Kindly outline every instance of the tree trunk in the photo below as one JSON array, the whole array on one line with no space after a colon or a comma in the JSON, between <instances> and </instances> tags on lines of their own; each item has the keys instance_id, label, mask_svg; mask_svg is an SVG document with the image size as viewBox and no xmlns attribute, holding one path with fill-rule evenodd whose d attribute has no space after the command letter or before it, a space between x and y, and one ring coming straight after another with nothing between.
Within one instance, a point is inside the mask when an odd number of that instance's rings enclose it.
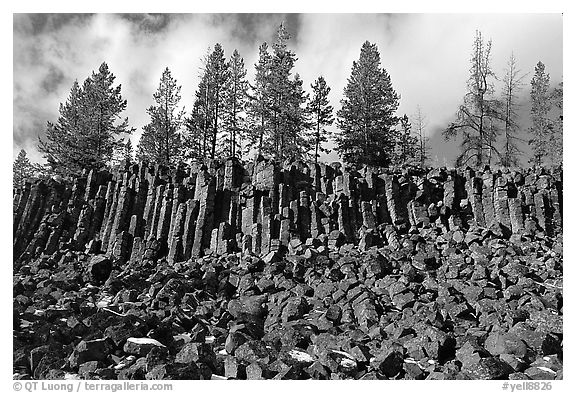
<instances>
[{"instance_id":1,"label":"tree trunk","mask_svg":"<svg viewBox=\"0 0 576 393\"><path fill-rule=\"evenodd\" d=\"M231 151L231 156L235 158L236 150L236 114L237 94L236 83L234 83L233 99L232 114L232 121L231 144L232 142Z\"/></svg>"},{"instance_id":2,"label":"tree trunk","mask_svg":"<svg viewBox=\"0 0 576 393\"><path fill-rule=\"evenodd\" d=\"M212 144L211 159L215 159L215 153L217 137L218 112L219 108L219 99L218 95L220 91L216 90L215 101L214 124L214 128L212 138Z\"/></svg>"},{"instance_id":3,"label":"tree trunk","mask_svg":"<svg viewBox=\"0 0 576 393\"><path fill-rule=\"evenodd\" d=\"M102 108L100 104L99 106L99 110L97 128L97 143L96 156L93 164L91 165L98 166L98 162L100 158L101 142L101 128Z\"/></svg>"},{"instance_id":4,"label":"tree trunk","mask_svg":"<svg viewBox=\"0 0 576 393\"><path fill-rule=\"evenodd\" d=\"M208 87L207 84L205 89L204 108L204 122L203 127L202 148L201 157L205 157L207 152L207 144L208 122L208 115L209 111L208 96Z\"/></svg>"},{"instance_id":5,"label":"tree trunk","mask_svg":"<svg viewBox=\"0 0 576 393\"><path fill-rule=\"evenodd\" d=\"M419 131L420 147L420 165L423 166L424 166L424 157L425 153L424 148L424 142L423 137L422 130L420 127Z\"/></svg>"},{"instance_id":6,"label":"tree trunk","mask_svg":"<svg viewBox=\"0 0 576 393\"><path fill-rule=\"evenodd\" d=\"M320 131L320 111L318 111L317 116L317 126L316 135L315 154L315 164L319 163L318 162L318 151L319 147Z\"/></svg>"},{"instance_id":7,"label":"tree trunk","mask_svg":"<svg viewBox=\"0 0 576 393\"><path fill-rule=\"evenodd\" d=\"M484 118L484 111L483 96L480 96L479 100L480 102L480 109L479 134L479 140L477 150L477 166L481 168L483 161L483 156L484 134L483 124Z\"/></svg>"},{"instance_id":8,"label":"tree trunk","mask_svg":"<svg viewBox=\"0 0 576 393\"><path fill-rule=\"evenodd\" d=\"M259 139L258 151L258 155L262 154L261 153L263 143L264 127L265 122L264 115L264 105L262 105L261 120L261 125Z\"/></svg>"},{"instance_id":9,"label":"tree trunk","mask_svg":"<svg viewBox=\"0 0 576 393\"><path fill-rule=\"evenodd\" d=\"M169 139L170 127L168 115L168 98L167 94L168 92L166 90L165 109L165 153L166 165L170 165Z\"/></svg>"},{"instance_id":10,"label":"tree trunk","mask_svg":"<svg viewBox=\"0 0 576 393\"><path fill-rule=\"evenodd\" d=\"M365 157L368 157L369 153L368 134L368 127L367 120L365 117L364 126L364 139L365 149L364 153Z\"/></svg>"}]
</instances>

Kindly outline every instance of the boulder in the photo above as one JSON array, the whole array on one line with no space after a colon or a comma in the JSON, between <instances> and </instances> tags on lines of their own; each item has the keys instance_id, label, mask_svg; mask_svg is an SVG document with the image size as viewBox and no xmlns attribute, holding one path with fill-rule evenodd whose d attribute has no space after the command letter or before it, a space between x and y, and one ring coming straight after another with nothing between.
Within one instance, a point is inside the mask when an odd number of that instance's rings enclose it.
<instances>
[{"instance_id":1,"label":"boulder","mask_svg":"<svg viewBox=\"0 0 576 393\"><path fill-rule=\"evenodd\" d=\"M113 264L111 259L105 255L96 255L91 258L88 266L88 270L91 277L95 282L103 282L107 280L113 268Z\"/></svg>"},{"instance_id":2,"label":"boulder","mask_svg":"<svg viewBox=\"0 0 576 393\"><path fill-rule=\"evenodd\" d=\"M68 359L69 364L72 368L76 368L81 364L90 361L104 361L112 352L114 348L114 343L108 338L100 338L102 339L86 340L80 341Z\"/></svg>"},{"instance_id":3,"label":"boulder","mask_svg":"<svg viewBox=\"0 0 576 393\"><path fill-rule=\"evenodd\" d=\"M145 337L141 338L131 337L126 340L123 348L124 352L128 354L140 356L145 356L154 348L161 348L166 349L165 345L154 339Z\"/></svg>"}]
</instances>

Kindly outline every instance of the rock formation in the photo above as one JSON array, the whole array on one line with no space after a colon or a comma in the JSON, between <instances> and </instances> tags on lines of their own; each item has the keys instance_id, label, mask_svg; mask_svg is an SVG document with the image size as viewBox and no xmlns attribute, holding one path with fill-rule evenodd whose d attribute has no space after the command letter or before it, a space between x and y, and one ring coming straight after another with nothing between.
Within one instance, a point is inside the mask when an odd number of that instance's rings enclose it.
<instances>
[{"instance_id":1,"label":"rock formation","mask_svg":"<svg viewBox=\"0 0 576 393\"><path fill-rule=\"evenodd\" d=\"M243 165L231 159L171 169L145 163L129 165L114 173L89 171L69 184L55 179L27 183L14 193L13 218L15 347L14 372L39 378L61 378L66 371L84 378L121 379L209 378L216 376L259 379L398 378L423 379L454 378L562 378L562 171L542 169L405 169L400 171L377 168L347 170L337 163L330 165L297 162L283 166L262 159Z\"/></svg>"},{"instance_id":2,"label":"rock formation","mask_svg":"<svg viewBox=\"0 0 576 393\"><path fill-rule=\"evenodd\" d=\"M14 196L14 256L21 259L50 255L58 249L84 250L88 245L92 252L106 253L124 262L137 257L141 243L157 241L172 263L212 254L220 255L241 251L263 256L271 252L287 251L291 242L311 243L316 241L327 247L329 242L342 236L347 243L360 244L363 248L388 244L388 238L396 233L405 233L411 228L442 233L464 232L477 227L502 232L507 239L540 234L554 236L562 233L562 173L549 173L543 170L504 171L487 169L481 172L472 170L416 169L399 172L370 168L359 171L346 171L339 165L293 163L283 168L263 160L242 167L238 161L231 159L223 163L213 161L206 165L170 170L162 167L134 164L115 174L91 171L69 186L53 180L28 184Z\"/></svg>"}]
</instances>

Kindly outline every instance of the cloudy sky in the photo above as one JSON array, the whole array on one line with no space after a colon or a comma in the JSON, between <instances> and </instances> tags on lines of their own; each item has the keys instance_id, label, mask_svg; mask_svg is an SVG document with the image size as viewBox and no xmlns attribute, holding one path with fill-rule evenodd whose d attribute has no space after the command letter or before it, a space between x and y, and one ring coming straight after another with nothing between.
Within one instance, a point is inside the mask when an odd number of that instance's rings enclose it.
<instances>
[{"instance_id":1,"label":"cloudy sky","mask_svg":"<svg viewBox=\"0 0 576 393\"><path fill-rule=\"evenodd\" d=\"M443 142L440 132L452 120L465 92L472 46L476 28L493 42L492 65L495 72L502 77L509 56L513 52L522 71L529 73L523 93L524 101L529 93L529 84L536 62L542 61L550 75L553 87L562 80L562 16L558 14L165 14L157 15L135 14L13 14L13 157L23 147L34 161L42 159L36 150L38 135L43 136L46 122L57 120L59 103L65 101L74 80L82 81L105 60L122 85L122 93L128 104L126 115L137 131L131 138L135 144L148 120L145 110L150 106L163 69L168 66L182 87L182 104L188 109L192 107L193 97L199 78L200 58L217 42L222 44L228 57L236 48L244 58L251 81L259 45L265 41L272 42L277 25L284 21L292 37L289 45L298 58L295 68L307 87L321 74L332 88L331 101L335 109L339 108L343 89L350 73L352 62L358 58L362 43L367 40L377 44L381 55L382 65L390 74L393 86L401 96L398 114L414 115L417 105L421 107L428 120L427 131L431 139L433 160L438 164L451 163L457 154L457 144ZM326 160L338 159L333 152Z\"/></svg>"}]
</instances>

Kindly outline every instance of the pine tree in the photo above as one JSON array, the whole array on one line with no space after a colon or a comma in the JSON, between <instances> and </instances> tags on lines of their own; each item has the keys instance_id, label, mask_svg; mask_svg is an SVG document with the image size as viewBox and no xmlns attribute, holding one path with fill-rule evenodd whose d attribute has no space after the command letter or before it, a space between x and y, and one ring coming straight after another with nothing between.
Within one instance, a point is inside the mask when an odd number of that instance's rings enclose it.
<instances>
[{"instance_id":1,"label":"pine tree","mask_svg":"<svg viewBox=\"0 0 576 393\"><path fill-rule=\"evenodd\" d=\"M195 94L195 99L190 117L185 120L186 131L183 137L183 141L185 148L185 156L197 160L208 157L213 158L220 154L229 155L229 131L226 127L226 119L227 115L226 108L227 88L230 76L229 63L225 61L223 47L217 43L213 50L208 49L208 53L202 60L201 79Z\"/></svg>"},{"instance_id":2,"label":"pine tree","mask_svg":"<svg viewBox=\"0 0 576 393\"><path fill-rule=\"evenodd\" d=\"M142 135L138 144L137 153L137 159L156 163L164 165L175 165L183 159L182 154L182 150L181 129L183 125L184 109L179 109L180 96L181 86L177 85L177 80L173 78L170 71L167 67L162 75L158 89L153 96L155 104L149 107L147 111L150 117L150 122L144 126Z\"/></svg>"},{"instance_id":3,"label":"pine tree","mask_svg":"<svg viewBox=\"0 0 576 393\"><path fill-rule=\"evenodd\" d=\"M227 146L228 155L234 157L242 155L242 141L246 128L243 114L246 110L247 97L247 93L249 86L246 77L247 72L244 65L244 61L237 50L234 51L228 63L229 77L226 82L224 94L223 113L223 121L226 132L226 137L225 142Z\"/></svg>"},{"instance_id":4,"label":"pine tree","mask_svg":"<svg viewBox=\"0 0 576 393\"><path fill-rule=\"evenodd\" d=\"M256 74L255 75L255 82L251 89L252 93L248 96L247 110L249 126L247 137L250 144L255 146L258 154L262 154L264 149L265 134L269 124L270 112L270 80L271 56L269 52L267 43L263 43L259 48L259 57L258 61L255 65Z\"/></svg>"},{"instance_id":5,"label":"pine tree","mask_svg":"<svg viewBox=\"0 0 576 393\"><path fill-rule=\"evenodd\" d=\"M255 66L256 70L255 83L251 88L247 110L250 130L247 137L259 154L271 157L278 160L304 158L309 150L310 141L308 137L309 120L305 105L307 97L302 87L302 81L298 74L290 77L297 59L294 52L288 49L287 44L290 36L282 23L278 28L271 54L266 43L261 44L259 51L259 59Z\"/></svg>"},{"instance_id":6,"label":"pine tree","mask_svg":"<svg viewBox=\"0 0 576 393\"><path fill-rule=\"evenodd\" d=\"M312 96L308 103L307 108L312 117L312 124L314 131L313 141L314 151L314 157L315 163L318 163L319 152L329 152L328 149L323 148L322 144L328 141L328 136L329 134L325 128L327 126L332 126L334 119L332 113L334 108L329 104L328 95L331 89L327 84L324 78L321 76L311 85L312 91Z\"/></svg>"},{"instance_id":7,"label":"pine tree","mask_svg":"<svg viewBox=\"0 0 576 393\"><path fill-rule=\"evenodd\" d=\"M530 93L532 104L531 110L532 124L530 131L533 137L529 141L529 145L533 146L533 155L531 162L537 165L542 165L549 154L551 134L553 125L549 117L549 113L551 109L551 101L549 93L549 86L550 76L545 71L545 66L542 62L538 62L535 68L535 73L531 81L531 93Z\"/></svg>"},{"instance_id":8,"label":"pine tree","mask_svg":"<svg viewBox=\"0 0 576 393\"><path fill-rule=\"evenodd\" d=\"M92 77L87 79L83 86L84 96L86 100L85 111L83 112L87 128L90 131L87 136L83 141L89 153L90 167L99 168L104 166L110 159L113 153L117 141L116 137L122 134L131 133L128 129L128 120L124 119L120 124L115 125L118 115L126 109L127 101L122 99L121 94L121 86L112 87L116 76L111 74L106 63L103 63L100 67L98 73L92 73Z\"/></svg>"},{"instance_id":9,"label":"pine tree","mask_svg":"<svg viewBox=\"0 0 576 393\"><path fill-rule=\"evenodd\" d=\"M56 123L48 122L46 132L46 139L44 142L40 137L38 148L41 153L44 153L49 168L56 173L67 174L77 174L81 172L83 165L83 157L86 153L80 149L79 142L82 138L84 132L81 117L81 113L83 110L83 92L77 81L75 81L70 91L67 101L64 103L60 103L59 111L60 115Z\"/></svg>"},{"instance_id":10,"label":"pine tree","mask_svg":"<svg viewBox=\"0 0 576 393\"><path fill-rule=\"evenodd\" d=\"M125 144L123 144L124 148L123 149L124 155L123 159L129 162L131 162L133 159L133 154L134 154L131 140L129 138Z\"/></svg>"},{"instance_id":11,"label":"pine tree","mask_svg":"<svg viewBox=\"0 0 576 393\"><path fill-rule=\"evenodd\" d=\"M527 75L521 75L520 71L517 67L516 61L513 52L509 59L504 80L504 86L502 94L502 105L503 112L502 117L504 124L504 147L501 159L501 165L507 167L519 165L519 157L522 153L517 144L522 140L517 135L520 129L518 122L518 112L519 106L517 93L523 85L522 80Z\"/></svg>"},{"instance_id":12,"label":"pine tree","mask_svg":"<svg viewBox=\"0 0 576 393\"><path fill-rule=\"evenodd\" d=\"M111 159L118 136L125 134L130 134L133 130L128 128L128 118L121 119L120 114L126 109L127 103L121 96L121 85L114 87L115 76L110 72L106 63L102 63L97 73L93 72L91 76L80 86L78 82L74 82L67 101L60 105L60 115L56 123L48 122L46 133L46 140L39 139L39 151L43 153L53 171L64 175L79 174L83 168L94 168L99 169L105 166Z\"/></svg>"},{"instance_id":13,"label":"pine tree","mask_svg":"<svg viewBox=\"0 0 576 393\"><path fill-rule=\"evenodd\" d=\"M412 133L412 128L408 116L405 115L399 119L399 127L396 145L395 164L400 166L405 165L414 164L418 161L417 152L418 140Z\"/></svg>"},{"instance_id":14,"label":"pine tree","mask_svg":"<svg viewBox=\"0 0 576 393\"><path fill-rule=\"evenodd\" d=\"M268 145L268 153L272 156L282 161L286 152L285 148L288 147L288 143L291 138L289 127L289 122L295 120L290 118L291 104L294 105L298 97L291 97L297 84L291 83L290 78L291 71L294 66L296 60L295 53L291 51L287 48L287 43L290 38L290 36L282 23L277 31L276 39L272 46L273 48L273 54L270 69L270 79L269 90L271 98L271 123L272 143Z\"/></svg>"},{"instance_id":15,"label":"pine tree","mask_svg":"<svg viewBox=\"0 0 576 393\"><path fill-rule=\"evenodd\" d=\"M32 177L34 173L34 166L27 157L27 152L23 149L21 149L18 155L13 164L13 188L21 188L26 180Z\"/></svg>"},{"instance_id":16,"label":"pine tree","mask_svg":"<svg viewBox=\"0 0 576 393\"><path fill-rule=\"evenodd\" d=\"M200 70L200 81L195 94L195 98L191 115L185 121L185 127L186 131L183 137L184 151L186 159L201 160L209 156L211 136L213 131L213 103L210 76L208 70L208 62L211 51L209 47L207 53L202 60L202 66Z\"/></svg>"},{"instance_id":17,"label":"pine tree","mask_svg":"<svg viewBox=\"0 0 576 393\"><path fill-rule=\"evenodd\" d=\"M413 122L415 130L417 141L417 147L416 151L417 155L417 159L420 166L424 167L430 159L430 154L429 137L426 136L425 129L427 125L427 121L424 115L420 106L417 106L416 112L413 116Z\"/></svg>"},{"instance_id":18,"label":"pine tree","mask_svg":"<svg viewBox=\"0 0 576 393\"><path fill-rule=\"evenodd\" d=\"M308 95L303 91L303 82L298 73L296 73L293 80L289 81L289 87L285 104L283 111L284 122L279 129L281 133L280 138L281 144L275 158L281 160L285 159L294 160L301 160L308 159L313 146L313 140L309 132L311 125L310 118L310 114L305 105L308 99Z\"/></svg>"},{"instance_id":19,"label":"pine tree","mask_svg":"<svg viewBox=\"0 0 576 393\"><path fill-rule=\"evenodd\" d=\"M558 112L553 122L551 145L552 155L552 160L555 165L563 165L563 82L560 82L558 86L553 91L551 95L552 105Z\"/></svg>"},{"instance_id":20,"label":"pine tree","mask_svg":"<svg viewBox=\"0 0 576 393\"><path fill-rule=\"evenodd\" d=\"M362 46L359 60L353 62L351 75L344 90L344 97L341 101L342 107L337 113L338 120L337 122L340 132L336 139L336 149L340 154L345 162L356 163L378 166L388 166L393 155L395 135L394 128L398 121L394 114L398 106L399 97L393 89L390 78L386 70L380 67L380 55L376 45L366 41Z\"/></svg>"},{"instance_id":21,"label":"pine tree","mask_svg":"<svg viewBox=\"0 0 576 393\"><path fill-rule=\"evenodd\" d=\"M498 111L498 101L492 97L494 90L492 81L495 77L490 64L492 42L485 43L481 33L477 30L471 60L472 65L467 85L468 91L464 98L464 102L460 107L457 113L457 120L451 123L443 133L446 140L452 139L459 135L462 137L461 152L456 161L457 166L468 164L471 159L475 158L475 165L480 166L490 162L493 153L498 154L495 143L500 131L498 123L499 116Z\"/></svg>"},{"instance_id":22,"label":"pine tree","mask_svg":"<svg viewBox=\"0 0 576 393\"><path fill-rule=\"evenodd\" d=\"M210 158L215 159L219 131L219 120L223 115L223 111L225 92L225 87L229 78L228 65L225 60L223 48L218 42L209 56L206 71L207 75L208 91L209 93L208 98L210 101L209 106L213 110L212 117L213 123L210 144L211 148L210 153Z\"/></svg>"},{"instance_id":23,"label":"pine tree","mask_svg":"<svg viewBox=\"0 0 576 393\"><path fill-rule=\"evenodd\" d=\"M200 161L207 156L206 147L207 135L205 127L205 113L200 102L197 99L194 103L192 111L189 117L186 118L184 122L185 130L182 140L183 140L184 158L186 160Z\"/></svg>"}]
</instances>

